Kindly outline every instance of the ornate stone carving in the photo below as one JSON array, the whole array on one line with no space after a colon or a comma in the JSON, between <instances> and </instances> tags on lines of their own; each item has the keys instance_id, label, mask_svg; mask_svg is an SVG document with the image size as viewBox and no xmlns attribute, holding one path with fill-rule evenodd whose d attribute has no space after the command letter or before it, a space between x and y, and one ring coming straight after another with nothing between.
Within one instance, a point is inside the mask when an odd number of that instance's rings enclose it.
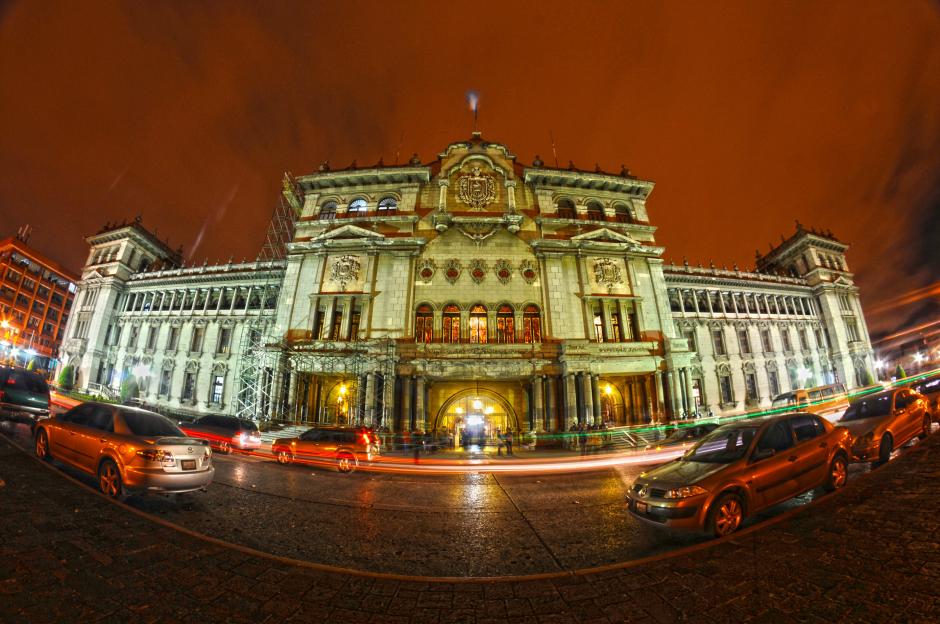
<instances>
[{"instance_id":1,"label":"ornate stone carving","mask_svg":"<svg viewBox=\"0 0 940 624\"><path fill-rule=\"evenodd\" d=\"M454 284L459 278L463 269L461 262L457 259L448 259L445 264L444 269L444 275L449 283Z\"/></svg>"},{"instance_id":2,"label":"ornate stone carving","mask_svg":"<svg viewBox=\"0 0 940 624\"><path fill-rule=\"evenodd\" d=\"M538 276L538 269L536 264L534 261L526 259L521 261L519 268L522 277L525 282L531 284L537 280Z\"/></svg>"},{"instance_id":3,"label":"ornate stone carving","mask_svg":"<svg viewBox=\"0 0 940 624\"><path fill-rule=\"evenodd\" d=\"M593 272L597 283L604 285L609 288L623 283L623 276L620 267L611 258L600 258L593 261Z\"/></svg>"},{"instance_id":4,"label":"ornate stone carving","mask_svg":"<svg viewBox=\"0 0 940 624\"><path fill-rule=\"evenodd\" d=\"M493 235L499 228L498 224L481 222L474 222L470 223L461 223L456 227L462 234L478 244Z\"/></svg>"},{"instance_id":5,"label":"ornate stone carving","mask_svg":"<svg viewBox=\"0 0 940 624\"><path fill-rule=\"evenodd\" d=\"M494 177L482 173L480 167L473 167L470 173L458 177L457 192L458 200L476 210L481 210L496 199L496 185Z\"/></svg>"},{"instance_id":6,"label":"ornate stone carving","mask_svg":"<svg viewBox=\"0 0 940 624\"><path fill-rule=\"evenodd\" d=\"M334 260L330 268L330 276L331 280L340 284L341 289L345 290L347 284L358 280L361 267L358 257L350 255L344 255Z\"/></svg>"},{"instance_id":7,"label":"ornate stone carving","mask_svg":"<svg viewBox=\"0 0 940 624\"><path fill-rule=\"evenodd\" d=\"M481 259L471 259L469 270L471 278L475 283L481 283L484 279L488 268L485 260Z\"/></svg>"},{"instance_id":8,"label":"ornate stone carving","mask_svg":"<svg viewBox=\"0 0 940 624\"><path fill-rule=\"evenodd\" d=\"M512 275L512 267L510 261L503 259L499 259L494 265L494 271L499 282L505 284L510 282Z\"/></svg>"},{"instance_id":9,"label":"ornate stone carving","mask_svg":"<svg viewBox=\"0 0 940 624\"><path fill-rule=\"evenodd\" d=\"M416 268L418 278L422 281L427 282L431 281L436 271L436 267L433 259L427 258L419 261Z\"/></svg>"}]
</instances>

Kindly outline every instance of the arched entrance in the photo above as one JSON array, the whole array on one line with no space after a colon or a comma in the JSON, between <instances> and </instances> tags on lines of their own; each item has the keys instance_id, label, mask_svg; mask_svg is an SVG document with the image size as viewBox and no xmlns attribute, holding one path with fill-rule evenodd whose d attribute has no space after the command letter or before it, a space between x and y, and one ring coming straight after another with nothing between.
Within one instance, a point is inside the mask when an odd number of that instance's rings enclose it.
<instances>
[{"instance_id":1,"label":"arched entrance","mask_svg":"<svg viewBox=\"0 0 940 624\"><path fill-rule=\"evenodd\" d=\"M481 445L494 438L497 427L504 433L510 427L517 432L521 431L518 419L509 402L496 392L481 388L471 388L456 393L446 400L436 415L433 424L433 429L446 431L452 434L457 445Z\"/></svg>"}]
</instances>

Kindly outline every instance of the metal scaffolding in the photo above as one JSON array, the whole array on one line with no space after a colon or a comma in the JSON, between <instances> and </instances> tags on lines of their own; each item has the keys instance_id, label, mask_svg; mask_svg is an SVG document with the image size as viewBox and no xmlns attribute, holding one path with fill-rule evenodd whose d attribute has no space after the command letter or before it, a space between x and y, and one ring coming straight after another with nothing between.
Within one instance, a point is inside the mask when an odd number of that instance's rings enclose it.
<instances>
[{"instance_id":1,"label":"metal scaffolding","mask_svg":"<svg viewBox=\"0 0 940 624\"><path fill-rule=\"evenodd\" d=\"M263 291L263 304L258 315L247 323L242 334L238 352L240 356L236 379L238 384L235 396L235 416L248 419L267 418L272 412L279 413L281 404L275 400L274 391L281 366L276 353L269 352L267 345L272 341L269 334L278 306L267 306L268 298L279 292L281 277L272 269L278 265L282 266L286 257L287 245L293 239L296 219L303 205L303 194L298 184L291 174L285 173L283 181L283 190L275 207L266 234L266 238L257 259L259 266L267 265L268 269Z\"/></svg>"}]
</instances>

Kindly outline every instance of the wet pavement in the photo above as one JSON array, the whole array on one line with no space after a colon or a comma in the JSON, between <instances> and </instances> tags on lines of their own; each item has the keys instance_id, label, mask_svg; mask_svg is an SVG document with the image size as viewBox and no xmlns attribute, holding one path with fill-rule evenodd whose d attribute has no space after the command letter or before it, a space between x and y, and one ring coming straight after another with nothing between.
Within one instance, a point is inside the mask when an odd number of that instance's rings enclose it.
<instances>
[{"instance_id":1,"label":"wet pavement","mask_svg":"<svg viewBox=\"0 0 940 624\"><path fill-rule=\"evenodd\" d=\"M778 522L666 558L583 573L559 573L540 577L465 582L387 578L318 569L206 540L160 524L74 484L0 438L0 618L2 622L375 622L388 623L451 622L463 624L601 622L936 622L940 619L940 500L936 489L940 474L940 435L935 435L871 474L851 481L844 490Z\"/></svg>"},{"instance_id":2,"label":"wet pavement","mask_svg":"<svg viewBox=\"0 0 940 624\"><path fill-rule=\"evenodd\" d=\"M700 534L671 532L642 522L630 515L623 503L627 489L643 467L630 465L588 472L560 474L516 474L400 475L360 471L346 475L322 468L299 465L280 466L272 460L239 454L229 456L215 454L216 478L209 491L175 497L133 497L127 502L138 509L200 533L277 555L356 570L424 576L489 577L570 571L643 558L705 541ZM814 499L810 492L748 520L749 526ZM13 436L19 445L29 448L28 431L20 427ZM94 479L56 463L59 468L94 487ZM850 479L866 469L853 466Z\"/></svg>"}]
</instances>

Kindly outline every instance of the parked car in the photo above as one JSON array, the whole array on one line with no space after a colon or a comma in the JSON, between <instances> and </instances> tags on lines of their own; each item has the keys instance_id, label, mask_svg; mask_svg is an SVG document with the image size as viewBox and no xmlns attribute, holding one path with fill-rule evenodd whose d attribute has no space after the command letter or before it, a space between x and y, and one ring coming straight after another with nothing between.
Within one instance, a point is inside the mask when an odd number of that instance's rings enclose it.
<instances>
[{"instance_id":1,"label":"parked car","mask_svg":"<svg viewBox=\"0 0 940 624\"><path fill-rule=\"evenodd\" d=\"M361 463L371 461L380 454L380 439L372 429L347 427L314 427L293 438L281 438L274 441L272 451L280 464L288 464L296 460L335 464L339 472L348 473L356 469Z\"/></svg>"},{"instance_id":2,"label":"parked car","mask_svg":"<svg viewBox=\"0 0 940 624\"><path fill-rule=\"evenodd\" d=\"M721 426L706 436L681 457L639 475L628 491L627 502L629 511L638 518L656 525L679 529L699 529L715 536L730 535L739 528L746 517L807 491L820 487L830 491L843 487L846 483L851 437L847 429L835 426L819 416L808 413L788 413Z\"/></svg>"},{"instance_id":3,"label":"parked car","mask_svg":"<svg viewBox=\"0 0 940 624\"><path fill-rule=\"evenodd\" d=\"M931 418L927 410L927 398L905 386L878 392L853 401L837 424L847 427L854 437L852 448L852 460L860 462L886 463L889 459L892 452L917 437L926 437L931 432Z\"/></svg>"},{"instance_id":4,"label":"parked car","mask_svg":"<svg viewBox=\"0 0 940 624\"><path fill-rule=\"evenodd\" d=\"M260 448L261 444L260 432L256 424L249 420L230 416L208 415L198 419L191 423L180 423L181 428L189 435L208 440L213 447L224 453L228 453L235 449L243 451L255 450Z\"/></svg>"},{"instance_id":5,"label":"parked car","mask_svg":"<svg viewBox=\"0 0 940 624\"><path fill-rule=\"evenodd\" d=\"M647 445L646 450L657 450L678 448L691 445L720 426L716 423L705 423L696 425L680 427L661 441Z\"/></svg>"},{"instance_id":6,"label":"parked car","mask_svg":"<svg viewBox=\"0 0 940 624\"><path fill-rule=\"evenodd\" d=\"M98 478L99 489L107 496L120 499L131 493L180 493L206 489L214 477L210 447L206 441L188 437L170 420L158 414L141 409L87 401L64 413L38 421L35 433L35 452L39 458L47 461L54 458Z\"/></svg>"},{"instance_id":7,"label":"parked car","mask_svg":"<svg viewBox=\"0 0 940 624\"><path fill-rule=\"evenodd\" d=\"M36 421L49 415L50 391L45 379L37 373L18 367L0 366L0 417L27 423L34 428Z\"/></svg>"},{"instance_id":8,"label":"parked car","mask_svg":"<svg viewBox=\"0 0 940 624\"><path fill-rule=\"evenodd\" d=\"M921 380L911 385L911 389L923 395L927 401L927 409L932 418L933 422L940 422L940 374L933 377Z\"/></svg>"}]
</instances>

